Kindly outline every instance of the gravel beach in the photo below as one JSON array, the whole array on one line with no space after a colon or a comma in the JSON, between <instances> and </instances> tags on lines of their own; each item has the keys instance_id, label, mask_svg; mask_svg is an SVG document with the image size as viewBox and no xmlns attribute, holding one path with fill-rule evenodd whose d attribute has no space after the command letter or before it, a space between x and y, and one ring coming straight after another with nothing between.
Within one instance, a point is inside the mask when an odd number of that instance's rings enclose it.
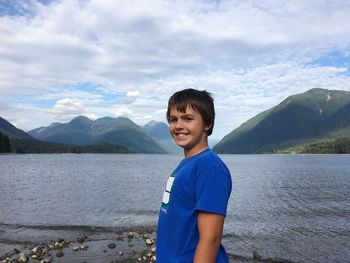
<instances>
[{"instance_id":1,"label":"gravel beach","mask_svg":"<svg viewBox=\"0 0 350 263\"><path fill-rule=\"evenodd\" d=\"M36 235L29 236L34 233L32 228L28 229L19 228L17 232L14 228L2 229L0 244L0 263L31 262L49 263L54 262L90 263L115 262L127 263L132 262L155 262L155 231L151 228L129 229L109 231L106 229L95 229L82 231L77 229L65 230L54 230L55 238L51 240L48 236L52 230L36 229ZM18 238L13 240L14 235ZM61 237L56 236L61 235Z\"/></svg>"}]
</instances>

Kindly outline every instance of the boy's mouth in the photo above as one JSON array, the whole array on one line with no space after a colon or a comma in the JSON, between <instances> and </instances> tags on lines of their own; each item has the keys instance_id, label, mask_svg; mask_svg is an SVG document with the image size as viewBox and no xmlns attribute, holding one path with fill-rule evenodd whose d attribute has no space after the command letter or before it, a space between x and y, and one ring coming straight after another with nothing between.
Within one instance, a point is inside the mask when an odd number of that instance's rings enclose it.
<instances>
[{"instance_id":1,"label":"boy's mouth","mask_svg":"<svg viewBox=\"0 0 350 263\"><path fill-rule=\"evenodd\" d=\"M190 134L188 133L175 133L176 136L180 137L184 137Z\"/></svg>"}]
</instances>

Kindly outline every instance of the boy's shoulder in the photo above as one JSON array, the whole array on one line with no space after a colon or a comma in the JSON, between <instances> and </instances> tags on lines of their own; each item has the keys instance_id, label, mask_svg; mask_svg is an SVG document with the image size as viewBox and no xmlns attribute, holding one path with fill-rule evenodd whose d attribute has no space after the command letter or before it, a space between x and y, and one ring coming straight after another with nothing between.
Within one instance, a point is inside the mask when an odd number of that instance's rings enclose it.
<instances>
[{"instance_id":1,"label":"boy's shoulder","mask_svg":"<svg viewBox=\"0 0 350 263\"><path fill-rule=\"evenodd\" d=\"M220 157L214 152L210 149L209 148L206 150L195 159L197 160L195 160L199 169L207 169L214 168L223 169L228 171L228 169L227 167Z\"/></svg>"}]
</instances>

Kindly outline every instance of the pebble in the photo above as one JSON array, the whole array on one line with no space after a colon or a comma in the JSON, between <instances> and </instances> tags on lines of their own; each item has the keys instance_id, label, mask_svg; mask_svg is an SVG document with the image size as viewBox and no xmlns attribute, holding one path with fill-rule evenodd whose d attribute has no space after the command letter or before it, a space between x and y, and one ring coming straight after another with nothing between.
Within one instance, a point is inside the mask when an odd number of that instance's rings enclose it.
<instances>
[{"instance_id":1,"label":"pebble","mask_svg":"<svg viewBox=\"0 0 350 263\"><path fill-rule=\"evenodd\" d=\"M119 254L121 257L123 254L123 252L120 251Z\"/></svg>"},{"instance_id":2,"label":"pebble","mask_svg":"<svg viewBox=\"0 0 350 263\"><path fill-rule=\"evenodd\" d=\"M81 236L77 238L77 240L79 243L83 243L87 238L87 236L83 235L81 235Z\"/></svg>"},{"instance_id":3,"label":"pebble","mask_svg":"<svg viewBox=\"0 0 350 263\"><path fill-rule=\"evenodd\" d=\"M133 232L129 232L128 234L128 238L133 238L134 234Z\"/></svg>"},{"instance_id":4,"label":"pebble","mask_svg":"<svg viewBox=\"0 0 350 263\"><path fill-rule=\"evenodd\" d=\"M115 243L111 243L107 246L111 249L113 249L117 246L116 245Z\"/></svg>"},{"instance_id":5,"label":"pebble","mask_svg":"<svg viewBox=\"0 0 350 263\"><path fill-rule=\"evenodd\" d=\"M143 236L144 239L149 239L150 237L148 233L145 233Z\"/></svg>"},{"instance_id":6,"label":"pebble","mask_svg":"<svg viewBox=\"0 0 350 263\"><path fill-rule=\"evenodd\" d=\"M253 259L260 260L261 258L261 257L254 249L253 251Z\"/></svg>"},{"instance_id":7,"label":"pebble","mask_svg":"<svg viewBox=\"0 0 350 263\"><path fill-rule=\"evenodd\" d=\"M52 260L52 256L48 256L44 258L43 263L50 263Z\"/></svg>"},{"instance_id":8,"label":"pebble","mask_svg":"<svg viewBox=\"0 0 350 263\"><path fill-rule=\"evenodd\" d=\"M151 261L152 262L156 262L156 256L152 256Z\"/></svg>"},{"instance_id":9,"label":"pebble","mask_svg":"<svg viewBox=\"0 0 350 263\"><path fill-rule=\"evenodd\" d=\"M72 247L73 252L74 251L78 251L80 248L77 246L73 246L75 247Z\"/></svg>"},{"instance_id":10,"label":"pebble","mask_svg":"<svg viewBox=\"0 0 350 263\"><path fill-rule=\"evenodd\" d=\"M56 253L56 257L63 257L64 255L63 251L59 251Z\"/></svg>"},{"instance_id":11,"label":"pebble","mask_svg":"<svg viewBox=\"0 0 350 263\"><path fill-rule=\"evenodd\" d=\"M18 262L19 261L21 263L27 262L28 261L28 257L23 253L19 254Z\"/></svg>"},{"instance_id":12,"label":"pebble","mask_svg":"<svg viewBox=\"0 0 350 263\"><path fill-rule=\"evenodd\" d=\"M156 247L152 247L151 251L152 253L156 253Z\"/></svg>"},{"instance_id":13,"label":"pebble","mask_svg":"<svg viewBox=\"0 0 350 263\"><path fill-rule=\"evenodd\" d=\"M145 241L147 245L153 245L153 241L150 239L146 239L146 241Z\"/></svg>"},{"instance_id":14,"label":"pebble","mask_svg":"<svg viewBox=\"0 0 350 263\"><path fill-rule=\"evenodd\" d=\"M80 245L80 250L85 250L85 252L88 248L88 246L86 245L82 245L81 247Z\"/></svg>"},{"instance_id":15,"label":"pebble","mask_svg":"<svg viewBox=\"0 0 350 263\"><path fill-rule=\"evenodd\" d=\"M20 252L21 251L16 248L14 250L15 255L16 254L19 254Z\"/></svg>"}]
</instances>

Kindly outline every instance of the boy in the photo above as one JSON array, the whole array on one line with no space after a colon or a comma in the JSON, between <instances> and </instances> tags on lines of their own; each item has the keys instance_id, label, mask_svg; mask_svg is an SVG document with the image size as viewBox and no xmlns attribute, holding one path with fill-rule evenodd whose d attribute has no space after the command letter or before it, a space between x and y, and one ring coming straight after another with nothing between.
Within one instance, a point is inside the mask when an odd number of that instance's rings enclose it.
<instances>
[{"instance_id":1,"label":"boy","mask_svg":"<svg viewBox=\"0 0 350 263\"><path fill-rule=\"evenodd\" d=\"M184 158L168 179L164 193L158 221L156 258L158 263L229 263L228 257L221 242L224 220L226 214L227 204L231 191L231 179L230 172L220 158L208 148L208 142L207 137L212 133L215 115L213 99L208 92L191 89L187 89L175 93L169 100L168 105L167 117L170 132L175 142L184 149Z\"/></svg>"}]
</instances>

